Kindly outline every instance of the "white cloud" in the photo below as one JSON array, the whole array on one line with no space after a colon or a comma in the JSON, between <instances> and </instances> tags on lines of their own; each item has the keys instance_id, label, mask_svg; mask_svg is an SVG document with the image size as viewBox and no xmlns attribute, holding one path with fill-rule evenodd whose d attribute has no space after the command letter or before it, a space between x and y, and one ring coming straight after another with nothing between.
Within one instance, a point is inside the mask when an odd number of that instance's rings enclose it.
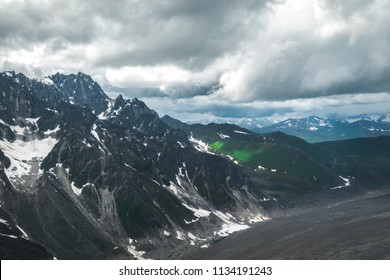
<instances>
[{"instance_id":1,"label":"white cloud","mask_svg":"<svg viewBox=\"0 0 390 280\"><path fill-rule=\"evenodd\" d=\"M219 93L235 102L256 100L289 99L348 93L375 92L386 90L389 86L390 58L390 38L384 35L384 26L390 26L390 4L383 1L371 1L369 5L360 10L355 10L352 16L348 17L339 12L340 5L330 6L327 1L314 0L297 1L289 0L274 3L267 17L262 20L263 25L257 34L257 38L247 42L237 67L228 68L221 77L220 82L224 86Z\"/></svg>"},{"instance_id":2,"label":"white cloud","mask_svg":"<svg viewBox=\"0 0 390 280\"><path fill-rule=\"evenodd\" d=\"M106 76L107 80L110 84L114 84L123 87L129 87L133 86L138 87L160 87L161 85L175 83L183 83L188 82L191 75L189 71L185 70L173 65L163 65L161 66L146 66L124 67L120 69L108 69L106 72Z\"/></svg>"},{"instance_id":3,"label":"white cloud","mask_svg":"<svg viewBox=\"0 0 390 280\"><path fill-rule=\"evenodd\" d=\"M167 97L163 98L158 97L144 98L144 100L148 106L154 109L162 116L166 114L186 122L200 122L204 123L213 122L231 122L236 123L246 119L256 119L265 123L268 121L272 122L279 121L292 117L303 117L311 115L323 116L335 112L354 115L364 113L387 112L390 105L390 93L385 93L367 94L356 94L336 95L313 98L305 98L282 101L258 101L247 103L233 104L226 100L221 100L214 95L206 96L197 96L190 98L182 98L173 100Z\"/></svg>"}]
</instances>

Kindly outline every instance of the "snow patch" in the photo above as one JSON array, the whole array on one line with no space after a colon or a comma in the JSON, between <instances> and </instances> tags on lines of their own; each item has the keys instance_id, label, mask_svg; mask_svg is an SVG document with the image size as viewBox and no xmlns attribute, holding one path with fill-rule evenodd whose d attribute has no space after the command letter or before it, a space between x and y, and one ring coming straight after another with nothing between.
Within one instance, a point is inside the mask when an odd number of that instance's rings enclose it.
<instances>
[{"instance_id":1,"label":"snow patch","mask_svg":"<svg viewBox=\"0 0 390 280\"><path fill-rule=\"evenodd\" d=\"M230 136L229 135L225 135L221 133L216 133L223 139L230 138Z\"/></svg>"},{"instance_id":2,"label":"snow patch","mask_svg":"<svg viewBox=\"0 0 390 280\"><path fill-rule=\"evenodd\" d=\"M233 161L234 159L232 156L228 155L225 156L229 158L229 160Z\"/></svg>"},{"instance_id":3,"label":"snow patch","mask_svg":"<svg viewBox=\"0 0 390 280\"><path fill-rule=\"evenodd\" d=\"M185 235L180 231L176 231L177 236L175 237L180 240L185 240Z\"/></svg>"},{"instance_id":4,"label":"snow patch","mask_svg":"<svg viewBox=\"0 0 390 280\"><path fill-rule=\"evenodd\" d=\"M203 142L204 141L194 138L192 132L190 138L189 137L190 142L192 142L195 149L201 152L212 154L215 154L211 152L209 150L208 144Z\"/></svg>"},{"instance_id":5,"label":"snow patch","mask_svg":"<svg viewBox=\"0 0 390 280\"><path fill-rule=\"evenodd\" d=\"M227 236L235 232L247 229L250 227L248 225L233 223L229 223L231 224L225 224L223 225L221 230L219 231L219 235L222 236Z\"/></svg>"},{"instance_id":6,"label":"snow patch","mask_svg":"<svg viewBox=\"0 0 390 280\"><path fill-rule=\"evenodd\" d=\"M10 126L11 129L15 134L20 135L24 135L26 130L28 129L28 127L12 126Z\"/></svg>"},{"instance_id":7,"label":"snow patch","mask_svg":"<svg viewBox=\"0 0 390 280\"><path fill-rule=\"evenodd\" d=\"M189 238L193 241L205 241L208 239L204 239L197 237L199 236L196 236L193 234L189 232L187 234ZM191 244L194 245L196 244Z\"/></svg>"},{"instance_id":8,"label":"snow patch","mask_svg":"<svg viewBox=\"0 0 390 280\"><path fill-rule=\"evenodd\" d=\"M127 246L127 248L128 252L134 256L135 258L140 260L144 260L144 258L142 256L146 253L143 251L137 251L135 246L131 243L133 243L133 240L131 239L129 239L129 244L131 245Z\"/></svg>"},{"instance_id":9,"label":"snow patch","mask_svg":"<svg viewBox=\"0 0 390 280\"><path fill-rule=\"evenodd\" d=\"M188 235L190 239L194 240L198 240L198 238L196 236L189 232L187 235Z\"/></svg>"},{"instance_id":10,"label":"snow patch","mask_svg":"<svg viewBox=\"0 0 390 280\"><path fill-rule=\"evenodd\" d=\"M50 130L50 129L44 132L45 135L50 135L59 131L60 130L60 126L58 125L57 127L52 130Z\"/></svg>"},{"instance_id":11,"label":"snow patch","mask_svg":"<svg viewBox=\"0 0 390 280\"><path fill-rule=\"evenodd\" d=\"M265 216L263 216L259 214L257 215L253 217L249 220L249 224L250 222L251 224L260 222L265 221L271 219ZM268 200L270 200L269 198Z\"/></svg>"},{"instance_id":12,"label":"snow patch","mask_svg":"<svg viewBox=\"0 0 390 280\"><path fill-rule=\"evenodd\" d=\"M362 118L358 116L350 116L347 118L345 118L345 121L348 123L354 123L360 121Z\"/></svg>"},{"instance_id":13,"label":"snow patch","mask_svg":"<svg viewBox=\"0 0 390 280\"><path fill-rule=\"evenodd\" d=\"M224 222L220 231L215 233L217 235L222 236L224 237L229 235L234 232L244 230L249 228L249 226L244 224L239 224L231 221L229 217L221 212L219 211L214 211L213 214L214 214Z\"/></svg>"},{"instance_id":14,"label":"snow patch","mask_svg":"<svg viewBox=\"0 0 390 280\"><path fill-rule=\"evenodd\" d=\"M11 161L11 165L6 171L7 176L11 180L20 180L22 176L31 174L31 166L34 164L40 164L45 157L47 156L57 143L59 141L53 138L49 137L47 138L38 140L38 139L26 142L21 140L17 140L13 142L4 141L0 141L0 148L4 153Z\"/></svg>"},{"instance_id":15,"label":"snow patch","mask_svg":"<svg viewBox=\"0 0 390 280\"><path fill-rule=\"evenodd\" d=\"M18 237L13 235L9 235L1 233L0 232L0 236L9 237L10 238L17 239Z\"/></svg>"},{"instance_id":16,"label":"snow patch","mask_svg":"<svg viewBox=\"0 0 390 280\"><path fill-rule=\"evenodd\" d=\"M175 184L171 182L169 183L171 183L169 187L168 187L177 197L178 195L178 190Z\"/></svg>"},{"instance_id":17,"label":"snow patch","mask_svg":"<svg viewBox=\"0 0 390 280\"><path fill-rule=\"evenodd\" d=\"M84 188L87 186L91 186L93 187L96 186L92 183L89 183L89 182L85 184L81 187Z\"/></svg>"},{"instance_id":18,"label":"snow patch","mask_svg":"<svg viewBox=\"0 0 390 280\"><path fill-rule=\"evenodd\" d=\"M25 120L30 123L36 125L37 125L37 123L40 118L40 117L36 118L26 118Z\"/></svg>"},{"instance_id":19,"label":"snow patch","mask_svg":"<svg viewBox=\"0 0 390 280\"><path fill-rule=\"evenodd\" d=\"M28 237L28 235L26 233L20 226L16 225L17 228L22 232L23 236L23 238L27 239Z\"/></svg>"},{"instance_id":20,"label":"snow patch","mask_svg":"<svg viewBox=\"0 0 390 280\"><path fill-rule=\"evenodd\" d=\"M190 210L195 214L193 215L199 218L204 217L208 217L211 213L211 212L204 209L197 209L190 206L184 203L182 203L183 206Z\"/></svg>"},{"instance_id":21,"label":"snow patch","mask_svg":"<svg viewBox=\"0 0 390 280\"><path fill-rule=\"evenodd\" d=\"M343 185L338 186L331 188L332 190L339 189L343 188L348 187L352 184L350 184L350 179L346 178L343 177L339 175L339 176L343 181L344 179L345 184Z\"/></svg>"},{"instance_id":22,"label":"snow patch","mask_svg":"<svg viewBox=\"0 0 390 280\"><path fill-rule=\"evenodd\" d=\"M319 124L318 125L323 127L326 126L330 125L322 120L319 120Z\"/></svg>"},{"instance_id":23,"label":"snow patch","mask_svg":"<svg viewBox=\"0 0 390 280\"><path fill-rule=\"evenodd\" d=\"M186 224L191 224L196 222L199 221L199 218L195 219L194 219L190 221L187 221L185 218L184 221Z\"/></svg>"},{"instance_id":24,"label":"snow patch","mask_svg":"<svg viewBox=\"0 0 390 280\"><path fill-rule=\"evenodd\" d=\"M180 145L181 148L185 148L188 147L179 141L176 142Z\"/></svg>"},{"instance_id":25,"label":"snow patch","mask_svg":"<svg viewBox=\"0 0 390 280\"><path fill-rule=\"evenodd\" d=\"M102 140L100 138L96 130L98 125L94 124L91 130L91 133L94 137L99 143L100 145L99 144L99 148L104 154L106 150L109 154L109 152ZM103 149L104 147L104 151Z\"/></svg>"},{"instance_id":26,"label":"snow patch","mask_svg":"<svg viewBox=\"0 0 390 280\"><path fill-rule=\"evenodd\" d=\"M249 133L243 131L235 130L234 131L234 132L240 134L249 135Z\"/></svg>"},{"instance_id":27,"label":"snow patch","mask_svg":"<svg viewBox=\"0 0 390 280\"><path fill-rule=\"evenodd\" d=\"M71 186L72 190L76 196L80 196L82 193L82 191L84 187L81 188L77 188L74 183L75 182L71 182Z\"/></svg>"},{"instance_id":28,"label":"snow patch","mask_svg":"<svg viewBox=\"0 0 390 280\"><path fill-rule=\"evenodd\" d=\"M155 180L151 178L149 178L150 180L160 186L160 183Z\"/></svg>"},{"instance_id":29,"label":"snow patch","mask_svg":"<svg viewBox=\"0 0 390 280\"><path fill-rule=\"evenodd\" d=\"M179 186L184 190L185 190L185 189L182 184L181 181L180 177L178 176L180 175L176 175L176 179Z\"/></svg>"},{"instance_id":30,"label":"snow patch","mask_svg":"<svg viewBox=\"0 0 390 280\"><path fill-rule=\"evenodd\" d=\"M88 147L92 147L92 145L88 143L86 139L84 138L82 143Z\"/></svg>"},{"instance_id":31,"label":"snow patch","mask_svg":"<svg viewBox=\"0 0 390 280\"><path fill-rule=\"evenodd\" d=\"M99 118L97 119L104 120L108 118L105 116L105 112L100 113L97 117Z\"/></svg>"},{"instance_id":32,"label":"snow patch","mask_svg":"<svg viewBox=\"0 0 390 280\"><path fill-rule=\"evenodd\" d=\"M58 113L58 111L50 108L46 108L45 110L56 113L57 115Z\"/></svg>"},{"instance_id":33,"label":"snow patch","mask_svg":"<svg viewBox=\"0 0 390 280\"><path fill-rule=\"evenodd\" d=\"M2 124L6 126L8 126L7 122L6 124L1 118L0 120L0 124Z\"/></svg>"},{"instance_id":34,"label":"snow patch","mask_svg":"<svg viewBox=\"0 0 390 280\"><path fill-rule=\"evenodd\" d=\"M41 79L41 82L47 85L52 85L55 83L48 77L44 77L46 78Z\"/></svg>"}]
</instances>

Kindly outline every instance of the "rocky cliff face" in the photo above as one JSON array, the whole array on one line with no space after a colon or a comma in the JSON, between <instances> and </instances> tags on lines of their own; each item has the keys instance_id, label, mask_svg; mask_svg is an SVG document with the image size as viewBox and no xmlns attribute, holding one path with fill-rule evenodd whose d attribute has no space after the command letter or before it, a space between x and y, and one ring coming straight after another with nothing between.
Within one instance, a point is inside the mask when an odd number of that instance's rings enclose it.
<instances>
[{"instance_id":1,"label":"rocky cliff face","mask_svg":"<svg viewBox=\"0 0 390 280\"><path fill-rule=\"evenodd\" d=\"M222 157L195 149L183 131L169 127L163 123L157 114L138 99L125 100L120 96L114 100L107 97L98 84L85 74L67 75L57 74L41 80L30 80L22 74L6 72L0 74L0 162L0 192L1 210L8 215L7 221L19 225L26 234L18 238L42 244L52 256L65 259L139 258L143 256L166 258L181 246L199 246L235 230L245 228L247 223L264 218L264 208L276 203L260 191L254 183L233 163ZM13 238L2 234L1 239Z\"/></svg>"},{"instance_id":2,"label":"rocky cliff face","mask_svg":"<svg viewBox=\"0 0 390 280\"><path fill-rule=\"evenodd\" d=\"M61 102L66 102L72 104L83 105L87 106L97 115L108 109L109 97L104 92L98 83L94 82L91 77L83 73L66 75L58 73L54 75L46 77L42 79L30 79L21 73L9 72L4 72L0 75L9 82L13 81L21 86L20 87L31 93L34 97L58 106Z\"/></svg>"}]
</instances>

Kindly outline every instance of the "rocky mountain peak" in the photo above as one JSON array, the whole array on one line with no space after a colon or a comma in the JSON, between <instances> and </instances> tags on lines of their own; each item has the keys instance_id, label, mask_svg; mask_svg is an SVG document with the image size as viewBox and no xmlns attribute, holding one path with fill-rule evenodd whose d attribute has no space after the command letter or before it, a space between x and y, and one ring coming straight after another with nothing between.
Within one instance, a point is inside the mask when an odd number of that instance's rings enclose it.
<instances>
[{"instance_id":1,"label":"rocky mountain peak","mask_svg":"<svg viewBox=\"0 0 390 280\"><path fill-rule=\"evenodd\" d=\"M28 91L18 83L15 79L16 76L13 72L14 76L9 78L9 76L0 79L0 92L3 92L0 95L0 118L4 121L10 123L15 123L19 117L26 118L33 118L37 116L42 111L43 105L35 97L31 97Z\"/></svg>"},{"instance_id":2,"label":"rocky mountain peak","mask_svg":"<svg viewBox=\"0 0 390 280\"><path fill-rule=\"evenodd\" d=\"M221 157L196 151L182 130L171 128L161 121L157 113L139 99L125 100L121 95L114 99L109 99L97 83L83 73L65 75L60 73L41 79L27 79L14 73L4 74L0 78L0 135L0 181L2 206L33 240L38 241L60 258L91 258L128 257L138 250L150 251L160 249L160 245L170 250L179 244L193 244L212 237L226 225L242 226L239 222L261 216L263 212L260 203L264 196L238 167ZM129 244L129 238L138 240L137 245ZM220 211L232 213L228 217Z\"/></svg>"},{"instance_id":3,"label":"rocky mountain peak","mask_svg":"<svg viewBox=\"0 0 390 280\"><path fill-rule=\"evenodd\" d=\"M117 98L116 97L114 101L113 108L111 109L115 110L118 110L125 107L126 106L126 102L123 98L122 95L118 95Z\"/></svg>"},{"instance_id":4,"label":"rocky mountain peak","mask_svg":"<svg viewBox=\"0 0 390 280\"><path fill-rule=\"evenodd\" d=\"M2 79L12 80L20 85L37 98L53 104L57 104L64 102L81 106L86 105L90 107L94 112L95 114L99 114L107 110L110 99L104 92L98 83L95 82L90 76L80 72L77 74L70 74L68 75L59 73L40 79L31 79L20 73L17 74L13 71L1 72Z\"/></svg>"}]
</instances>

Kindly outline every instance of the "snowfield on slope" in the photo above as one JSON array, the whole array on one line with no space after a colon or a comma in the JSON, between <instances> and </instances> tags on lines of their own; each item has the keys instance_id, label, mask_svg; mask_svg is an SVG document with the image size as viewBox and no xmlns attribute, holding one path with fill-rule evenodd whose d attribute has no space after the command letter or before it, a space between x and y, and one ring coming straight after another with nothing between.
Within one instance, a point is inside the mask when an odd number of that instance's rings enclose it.
<instances>
[{"instance_id":1,"label":"snowfield on slope","mask_svg":"<svg viewBox=\"0 0 390 280\"><path fill-rule=\"evenodd\" d=\"M10 159L11 163L10 167L5 170L8 177L11 181L21 180L22 176L29 175L31 174L31 167L33 163L40 165L43 159L47 156L57 143L59 141L51 137L40 139L41 140L36 139L31 141L27 141L17 140L13 142L4 141L0 141L0 150Z\"/></svg>"}]
</instances>

